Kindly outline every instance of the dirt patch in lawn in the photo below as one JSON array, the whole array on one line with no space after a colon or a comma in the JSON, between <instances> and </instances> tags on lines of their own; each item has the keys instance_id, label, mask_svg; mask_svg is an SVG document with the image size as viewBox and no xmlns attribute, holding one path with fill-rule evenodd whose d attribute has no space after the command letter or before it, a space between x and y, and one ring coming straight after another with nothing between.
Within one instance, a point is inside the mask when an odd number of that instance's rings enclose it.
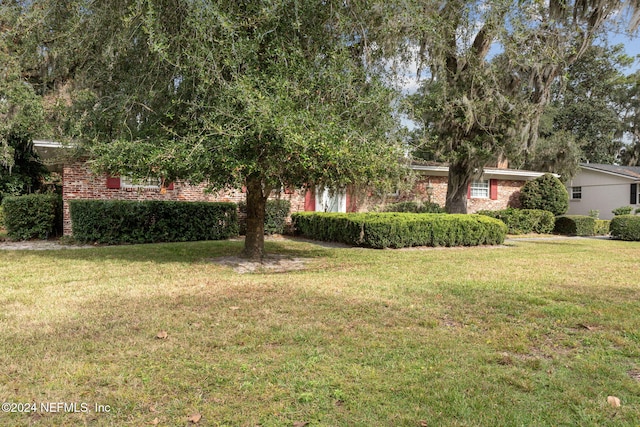
<instances>
[{"instance_id":1,"label":"dirt patch in lawn","mask_svg":"<svg viewBox=\"0 0 640 427\"><path fill-rule=\"evenodd\" d=\"M231 267L236 272L241 274L252 273L281 273L304 270L306 263L311 259L305 258L294 257L278 254L269 254L264 256L262 262L251 260L237 256L229 256L210 259L211 262L220 265Z\"/></svg>"}]
</instances>

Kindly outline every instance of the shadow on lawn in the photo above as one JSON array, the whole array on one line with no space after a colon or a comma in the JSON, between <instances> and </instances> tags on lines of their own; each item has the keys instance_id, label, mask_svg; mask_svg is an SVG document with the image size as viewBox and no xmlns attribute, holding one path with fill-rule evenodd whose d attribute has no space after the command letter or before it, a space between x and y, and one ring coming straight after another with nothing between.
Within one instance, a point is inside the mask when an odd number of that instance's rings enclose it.
<instances>
[{"instance_id":1,"label":"shadow on lawn","mask_svg":"<svg viewBox=\"0 0 640 427\"><path fill-rule=\"evenodd\" d=\"M102 261L117 260L132 262L179 263L198 263L218 257L237 256L242 252L244 242L238 238L230 240L141 244L127 245L101 246L90 248L81 248L53 250L21 251L23 253L35 256L64 260ZM331 256L331 249L337 247L336 245L293 238L281 238L265 241L265 254L277 254L295 257L314 258Z\"/></svg>"}]
</instances>

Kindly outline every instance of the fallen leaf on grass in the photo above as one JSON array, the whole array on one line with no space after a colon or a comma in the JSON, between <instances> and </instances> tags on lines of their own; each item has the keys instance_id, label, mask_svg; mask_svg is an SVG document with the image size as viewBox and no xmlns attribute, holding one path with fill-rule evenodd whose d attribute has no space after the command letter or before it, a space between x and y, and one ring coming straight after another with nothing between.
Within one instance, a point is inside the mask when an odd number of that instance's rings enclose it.
<instances>
[{"instance_id":1,"label":"fallen leaf on grass","mask_svg":"<svg viewBox=\"0 0 640 427\"><path fill-rule=\"evenodd\" d=\"M237 306L233 306L228 308L233 311L238 310L241 308Z\"/></svg>"},{"instance_id":2,"label":"fallen leaf on grass","mask_svg":"<svg viewBox=\"0 0 640 427\"><path fill-rule=\"evenodd\" d=\"M298 421L293 423L293 427L304 427L308 425L310 423L308 422L302 422Z\"/></svg>"},{"instance_id":3,"label":"fallen leaf on grass","mask_svg":"<svg viewBox=\"0 0 640 427\"><path fill-rule=\"evenodd\" d=\"M593 329L593 327L592 327L582 323L577 325L580 327L586 329L590 331L594 330Z\"/></svg>"},{"instance_id":4,"label":"fallen leaf on grass","mask_svg":"<svg viewBox=\"0 0 640 427\"><path fill-rule=\"evenodd\" d=\"M426 421L422 420L421 419L419 423L420 427L428 427L428 425Z\"/></svg>"},{"instance_id":5,"label":"fallen leaf on grass","mask_svg":"<svg viewBox=\"0 0 640 427\"><path fill-rule=\"evenodd\" d=\"M186 420L188 421L195 424L199 422L200 421L202 417L201 414L197 413L196 413L192 415Z\"/></svg>"},{"instance_id":6,"label":"fallen leaf on grass","mask_svg":"<svg viewBox=\"0 0 640 427\"><path fill-rule=\"evenodd\" d=\"M168 335L167 331L163 330L156 335L156 338L161 339L165 339L169 336Z\"/></svg>"},{"instance_id":7,"label":"fallen leaf on grass","mask_svg":"<svg viewBox=\"0 0 640 427\"><path fill-rule=\"evenodd\" d=\"M156 407L153 405L152 404L149 408L149 412L150 412L154 413L157 412Z\"/></svg>"},{"instance_id":8,"label":"fallen leaf on grass","mask_svg":"<svg viewBox=\"0 0 640 427\"><path fill-rule=\"evenodd\" d=\"M155 419L148 423L148 424L153 425L158 425L159 423L159 418L156 417Z\"/></svg>"},{"instance_id":9,"label":"fallen leaf on grass","mask_svg":"<svg viewBox=\"0 0 640 427\"><path fill-rule=\"evenodd\" d=\"M621 404L620 399L614 396L609 396L607 397L607 401L613 408L617 408L621 406Z\"/></svg>"}]
</instances>

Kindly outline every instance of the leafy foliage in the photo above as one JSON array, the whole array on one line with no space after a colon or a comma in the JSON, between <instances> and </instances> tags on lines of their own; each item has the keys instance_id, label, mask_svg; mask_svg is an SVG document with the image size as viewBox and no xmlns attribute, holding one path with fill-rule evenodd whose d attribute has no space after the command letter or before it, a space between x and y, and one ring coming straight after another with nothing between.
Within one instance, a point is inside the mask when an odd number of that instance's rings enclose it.
<instances>
[{"instance_id":1,"label":"leafy foliage","mask_svg":"<svg viewBox=\"0 0 640 427\"><path fill-rule=\"evenodd\" d=\"M504 210L494 211L478 211L477 214L483 215L498 219L505 223L508 228L508 234L525 234L530 233L547 234L553 231L555 224L555 216L549 210L531 209L520 209L508 208Z\"/></svg>"},{"instance_id":2,"label":"leafy foliage","mask_svg":"<svg viewBox=\"0 0 640 427\"><path fill-rule=\"evenodd\" d=\"M559 179L549 173L525 183L520 192L520 201L523 208L528 209L540 209L549 211L556 215L562 215L568 211L568 193L566 189Z\"/></svg>"},{"instance_id":3,"label":"leafy foliage","mask_svg":"<svg viewBox=\"0 0 640 427\"><path fill-rule=\"evenodd\" d=\"M639 5L604 0L589 2L552 0L548 2L518 2L506 1L484 2L451 0L432 5L433 13L425 13L421 3L412 15L419 24L414 36L419 49L419 61L426 69L427 76L417 94L409 98L408 113L419 125L414 141L427 147L419 146L420 151L430 153L438 160L449 162L449 171L446 208L448 212L466 212L466 190L468 182L484 167L504 156L509 159L518 159L524 152L524 156L535 147L542 113L550 101L553 83L565 73L567 67L583 56L608 19L615 15L621 18L624 14L615 14L613 10L630 6L636 11ZM493 46L501 47L501 54L489 55ZM574 153L572 149L566 156L573 159ZM638 23L633 18L632 27Z\"/></svg>"},{"instance_id":4,"label":"leafy foliage","mask_svg":"<svg viewBox=\"0 0 640 427\"><path fill-rule=\"evenodd\" d=\"M391 203L384 206L384 212L397 212L420 213L444 213L444 211L437 203L431 202L423 202L419 203L417 202L409 201L405 202Z\"/></svg>"},{"instance_id":5,"label":"leafy foliage","mask_svg":"<svg viewBox=\"0 0 640 427\"><path fill-rule=\"evenodd\" d=\"M612 210L612 213L615 215L613 216L625 215L629 215L633 211L633 207L631 206L622 206L624 207L619 207Z\"/></svg>"},{"instance_id":6,"label":"leafy foliage","mask_svg":"<svg viewBox=\"0 0 640 427\"><path fill-rule=\"evenodd\" d=\"M29 194L31 195L5 197L2 202L4 214L4 225L10 238L16 240L27 240L35 238L41 239L45 239L59 234L62 228L62 201L60 195L50 194Z\"/></svg>"},{"instance_id":7,"label":"leafy foliage","mask_svg":"<svg viewBox=\"0 0 640 427\"><path fill-rule=\"evenodd\" d=\"M565 235L580 236L592 236L595 234L596 220L590 216L582 215L564 215L556 218L554 232Z\"/></svg>"},{"instance_id":8,"label":"leafy foliage","mask_svg":"<svg viewBox=\"0 0 640 427\"><path fill-rule=\"evenodd\" d=\"M610 225L611 221L609 220L604 220L596 219L595 222L594 231L594 235L599 236L607 235L610 234Z\"/></svg>"},{"instance_id":9,"label":"leafy foliage","mask_svg":"<svg viewBox=\"0 0 640 427\"><path fill-rule=\"evenodd\" d=\"M167 242L207 240L222 240L238 234L237 206L231 203L182 202L164 201L146 201L142 202L113 200L70 200L71 219L73 224L73 237L79 242L95 242L109 244Z\"/></svg>"},{"instance_id":10,"label":"leafy foliage","mask_svg":"<svg viewBox=\"0 0 640 427\"><path fill-rule=\"evenodd\" d=\"M630 241L640 241L640 217L632 215L618 215L611 220L610 229L611 236L618 239Z\"/></svg>"},{"instance_id":11,"label":"leafy foliage","mask_svg":"<svg viewBox=\"0 0 640 427\"><path fill-rule=\"evenodd\" d=\"M342 242L350 245L377 248L397 248L417 246L467 246L501 244L505 239L507 228L503 223L494 219L479 215L416 214L408 213L378 213L346 214L324 213L294 213L292 217L295 231L313 239Z\"/></svg>"},{"instance_id":12,"label":"leafy foliage","mask_svg":"<svg viewBox=\"0 0 640 427\"><path fill-rule=\"evenodd\" d=\"M142 178L152 174L170 180L181 178L193 183L207 182L214 188L247 186L247 255L261 257L266 198L273 189L283 186L300 187L309 183L339 187L350 185L377 185L404 172L399 163L403 153L393 130L398 124L391 111L395 95L368 66L374 44L368 32L366 20L374 4L338 1L265 1L257 2L182 0L168 2L121 0L114 2L88 2L78 0L67 2L44 1L50 12L44 19L57 36L48 48L57 55L66 54L74 84L72 113L74 124L67 127L67 134L83 142L92 155L95 169Z\"/></svg>"},{"instance_id":13,"label":"leafy foliage","mask_svg":"<svg viewBox=\"0 0 640 427\"><path fill-rule=\"evenodd\" d=\"M42 178L46 173L46 168L41 164L33 150L32 140L35 134L39 136L45 131L45 118L42 100L30 85L25 83L22 73L22 67L15 53L10 30L15 26L19 15L7 5L0 5L0 27L3 35L0 39L0 104L0 202L4 196L15 196L37 191L41 185Z\"/></svg>"}]
</instances>

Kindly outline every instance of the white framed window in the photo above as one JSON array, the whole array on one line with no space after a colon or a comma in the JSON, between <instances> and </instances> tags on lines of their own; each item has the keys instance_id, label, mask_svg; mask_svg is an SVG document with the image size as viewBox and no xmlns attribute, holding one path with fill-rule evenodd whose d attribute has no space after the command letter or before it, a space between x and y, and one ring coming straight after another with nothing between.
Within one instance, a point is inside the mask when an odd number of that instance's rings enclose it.
<instances>
[{"instance_id":1,"label":"white framed window","mask_svg":"<svg viewBox=\"0 0 640 427\"><path fill-rule=\"evenodd\" d=\"M326 187L318 187L316 190L316 205L315 210L319 212L346 212L346 192L343 190L337 190Z\"/></svg>"},{"instance_id":2,"label":"white framed window","mask_svg":"<svg viewBox=\"0 0 640 427\"><path fill-rule=\"evenodd\" d=\"M571 199L574 200L580 200L582 197L582 187L580 186L575 186L571 187Z\"/></svg>"},{"instance_id":3,"label":"white framed window","mask_svg":"<svg viewBox=\"0 0 640 427\"><path fill-rule=\"evenodd\" d=\"M121 188L132 188L136 189L140 188L147 189L160 189L162 184L161 178L157 177L149 177L145 179L134 179L125 175L120 178L120 184Z\"/></svg>"},{"instance_id":4,"label":"white framed window","mask_svg":"<svg viewBox=\"0 0 640 427\"><path fill-rule=\"evenodd\" d=\"M489 180L473 180L470 185L470 198L490 198L490 184Z\"/></svg>"}]
</instances>

